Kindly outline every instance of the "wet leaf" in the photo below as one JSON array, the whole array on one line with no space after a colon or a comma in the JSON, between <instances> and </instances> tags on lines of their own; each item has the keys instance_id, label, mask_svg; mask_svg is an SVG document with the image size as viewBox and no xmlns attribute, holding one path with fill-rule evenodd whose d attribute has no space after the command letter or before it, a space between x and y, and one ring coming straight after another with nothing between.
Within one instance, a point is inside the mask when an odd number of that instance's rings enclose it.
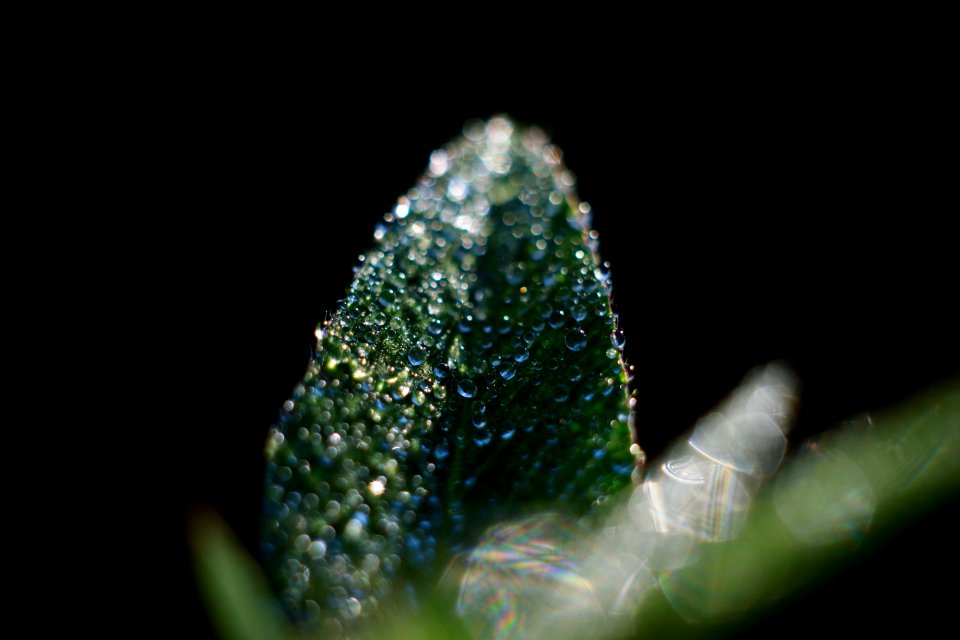
<instances>
[{"instance_id":1,"label":"wet leaf","mask_svg":"<svg viewBox=\"0 0 960 640\"><path fill-rule=\"evenodd\" d=\"M560 152L538 129L518 127L504 117L467 124L461 137L431 155L428 170L376 228L374 248L361 258L354 282L333 318L318 329L318 351L268 439L263 548L272 580L288 613L305 626L336 634L356 620L374 615L406 585L435 574L452 553L468 548L488 525L544 505L576 517L586 514L627 483L642 453L632 442L621 336L611 309L608 271L597 255L597 234L590 230L590 207L576 198L573 175L562 166Z\"/></svg>"}]
</instances>

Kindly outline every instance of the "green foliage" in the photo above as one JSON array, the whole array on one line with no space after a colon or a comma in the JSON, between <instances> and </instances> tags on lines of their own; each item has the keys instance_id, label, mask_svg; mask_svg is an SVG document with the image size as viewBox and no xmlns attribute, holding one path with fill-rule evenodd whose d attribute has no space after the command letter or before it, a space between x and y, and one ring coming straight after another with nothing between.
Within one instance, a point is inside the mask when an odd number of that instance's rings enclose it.
<instances>
[{"instance_id":1,"label":"green foliage","mask_svg":"<svg viewBox=\"0 0 960 640\"><path fill-rule=\"evenodd\" d=\"M271 578L287 611L307 628L319 626L332 633L380 609L403 581L434 577L451 553L472 543L487 525L544 505L580 516L627 484L641 452L631 445L626 376L619 349L622 345L611 310L607 272L598 257L587 208L578 201L558 152L537 129L517 129L505 118L495 118L433 154L429 170L376 231L377 246L365 255L345 301L332 319L318 330L318 352L268 440L264 546Z\"/></svg>"}]
</instances>

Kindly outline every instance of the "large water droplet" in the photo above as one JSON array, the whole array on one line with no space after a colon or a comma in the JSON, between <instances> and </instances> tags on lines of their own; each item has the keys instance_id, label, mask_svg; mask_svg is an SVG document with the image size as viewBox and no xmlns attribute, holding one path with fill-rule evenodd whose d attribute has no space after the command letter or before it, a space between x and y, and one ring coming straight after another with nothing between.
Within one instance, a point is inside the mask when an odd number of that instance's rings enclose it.
<instances>
[{"instance_id":1,"label":"large water droplet","mask_svg":"<svg viewBox=\"0 0 960 640\"><path fill-rule=\"evenodd\" d=\"M307 552L312 559L316 559L321 558L325 555L326 551L326 546L324 542L320 540L315 540L308 546Z\"/></svg>"},{"instance_id":2,"label":"large water droplet","mask_svg":"<svg viewBox=\"0 0 960 640\"><path fill-rule=\"evenodd\" d=\"M413 347L408 353L407 358L409 362L412 366L420 366L426 359L427 355L427 351L422 345L418 344Z\"/></svg>"},{"instance_id":3,"label":"large water droplet","mask_svg":"<svg viewBox=\"0 0 960 640\"><path fill-rule=\"evenodd\" d=\"M429 322L427 327L427 331L433 336L437 336L441 334L443 330L443 323L440 319L436 318L432 318Z\"/></svg>"},{"instance_id":4,"label":"large water droplet","mask_svg":"<svg viewBox=\"0 0 960 640\"><path fill-rule=\"evenodd\" d=\"M378 300L379 304L384 307L389 307L396 301L397 295L396 291L390 287L384 287L380 292Z\"/></svg>"},{"instance_id":5,"label":"large water droplet","mask_svg":"<svg viewBox=\"0 0 960 640\"><path fill-rule=\"evenodd\" d=\"M351 597L346 600L346 612L349 617L354 618L358 617L361 613L362 609L361 603L355 597Z\"/></svg>"},{"instance_id":6,"label":"large water droplet","mask_svg":"<svg viewBox=\"0 0 960 640\"><path fill-rule=\"evenodd\" d=\"M548 322L552 328L559 328L563 326L566 320L566 319L562 311L556 310L549 315Z\"/></svg>"},{"instance_id":7,"label":"large water droplet","mask_svg":"<svg viewBox=\"0 0 960 640\"><path fill-rule=\"evenodd\" d=\"M584 331L580 329L575 329L568 332L565 338L565 343L568 348L573 351L580 351L587 345L587 337Z\"/></svg>"},{"instance_id":8,"label":"large water droplet","mask_svg":"<svg viewBox=\"0 0 960 640\"><path fill-rule=\"evenodd\" d=\"M624 332L622 328L618 328L610 334L611 342L616 349L622 350L625 344L625 337Z\"/></svg>"},{"instance_id":9,"label":"large water droplet","mask_svg":"<svg viewBox=\"0 0 960 640\"><path fill-rule=\"evenodd\" d=\"M457 390L460 395L466 398L472 398L476 395L477 387L473 381L469 379L462 379L458 385Z\"/></svg>"},{"instance_id":10,"label":"large water droplet","mask_svg":"<svg viewBox=\"0 0 960 640\"><path fill-rule=\"evenodd\" d=\"M516 374L517 369L515 364L511 363L505 363L499 370L499 374L502 378L506 380L510 380L514 378Z\"/></svg>"}]
</instances>

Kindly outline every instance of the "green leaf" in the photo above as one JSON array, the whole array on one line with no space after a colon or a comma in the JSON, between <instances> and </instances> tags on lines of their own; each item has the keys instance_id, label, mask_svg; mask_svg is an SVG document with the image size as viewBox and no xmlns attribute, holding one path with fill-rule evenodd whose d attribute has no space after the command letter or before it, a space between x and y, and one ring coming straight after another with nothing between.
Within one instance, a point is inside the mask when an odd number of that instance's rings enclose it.
<instances>
[{"instance_id":1,"label":"green leaf","mask_svg":"<svg viewBox=\"0 0 960 640\"><path fill-rule=\"evenodd\" d=\"M376 246L363 257L347 296L333 318L318 329L318 351L268 439L263 545L270 575L286 610L306 627L336 633L360 618L375 614L404 585L433 574L455 553L471 545L487 525L545 506L582 517L627 483L642 454L631 438L622 342L611 310L608 272L597 256L597 234L590 230L589 206L578 201L560 153L537 128L521 128L499 116L485 123L469 123L461 137L431 155L428 171L398 203L375 233Z\"/></svg>"},{"instance_id":2,"label":"green leaf","mask_svg":"<svg viewBox=\"0 0 960 640\"><path fill-rule=\"evenodd\" d=\"M261 640L266 637L279 639L293 637L292 631L285 622L258 566L246 553L223 522L214 514L202 514L191 523L190 539L195 561L198 583L208 605L212 620L223 637L233 640Z\"/></svg>"},{"instance_id":3,"label":"green leaf","mask_svg":"<svg viewBox=\"0 0 960 640\"><path fill-rule=\"evenodd\" d=\"M709 637L758 615L787 594L800 592L851 561L856 553L875 548L925 510L931 509L960 490L960 467L955 463L960 453L960 380L952 380L870 420L855 421L829 433L820 442L795 456L759 497L740 536L727 543L701 546L692 562L660 579L663 597L650 597L636 613L642 637ZM683 619L712 623L688 625Z\"/></svg>"}]
</instances>

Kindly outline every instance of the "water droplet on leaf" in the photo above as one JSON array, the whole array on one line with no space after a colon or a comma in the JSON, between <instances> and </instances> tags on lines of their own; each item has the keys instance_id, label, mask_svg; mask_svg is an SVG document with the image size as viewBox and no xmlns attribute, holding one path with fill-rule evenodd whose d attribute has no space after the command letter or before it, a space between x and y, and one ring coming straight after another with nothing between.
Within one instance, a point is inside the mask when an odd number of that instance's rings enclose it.
<instances>
[{"instance_id":1,"label":"water droplet on leaf","mask_svg":"<svg viewBox=\"0 0 960 640\"><path fill-rule=\"evenodd\" d=\"M581 329L575 329L568 332L565 338L565 345L572 351L580 351L587 345L587 337L585 332Z\"/></svg>"},{"instance_id":2,"label":"water droplet on leaf","mask_svg":"<svg viewBox=\"0 0 960 640\"><path fill-rule=\"evenodd\" d=\"M465 398L472 398L476 395L477 387L473 381L469 379L459 381L457 389L458 393Z\"/></svg>"},{"instance_id":3,"label":"water droplet on leaf","mask_svg":"<svg viewBox=\"0 0 960 640\"><path fill-rule=\"evenodd\" d=\"M412 366L420 366L426 360L427 352L423 346L418 344L411 349L408 353L407 358L409 362Z\"/></svg>"}]
</instances>

